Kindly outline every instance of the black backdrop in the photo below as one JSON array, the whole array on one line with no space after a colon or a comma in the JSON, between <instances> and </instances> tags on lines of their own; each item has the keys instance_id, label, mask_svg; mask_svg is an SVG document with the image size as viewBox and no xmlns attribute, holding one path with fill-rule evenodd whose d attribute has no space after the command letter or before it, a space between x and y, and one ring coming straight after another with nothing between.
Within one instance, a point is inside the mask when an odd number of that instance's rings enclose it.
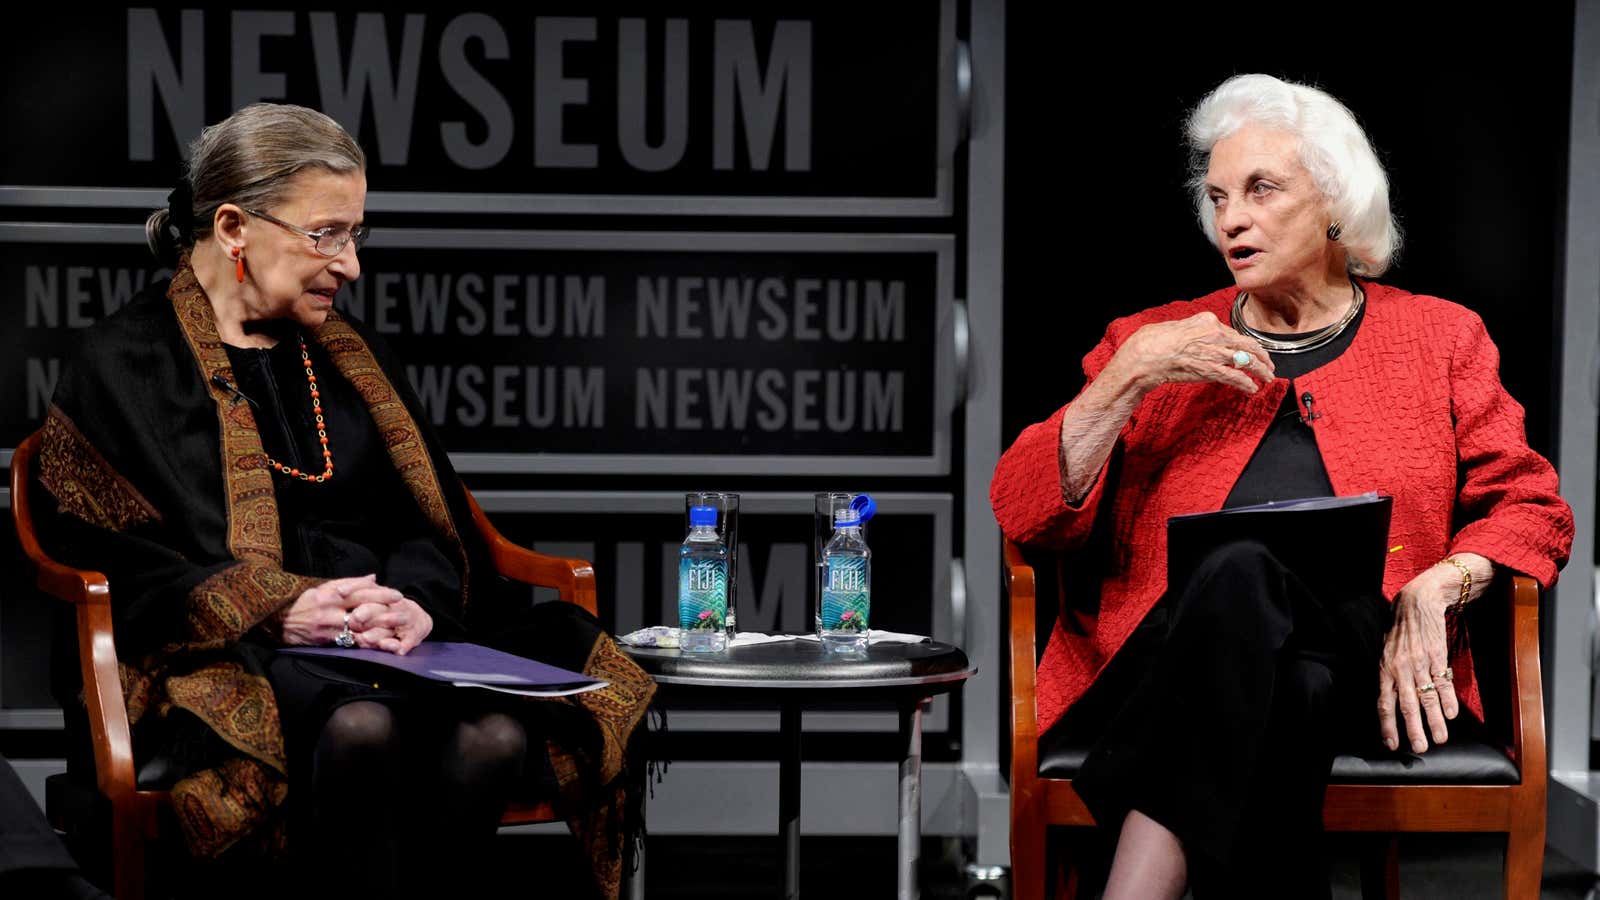
<instances>
[{"instance_id":1,"label":"black backdrop","mask_svg":"<svg viewBox=\"0 0 1600 900\"><path fill-rule=\"evenodd\" d=\"M1229 274L1194 222L1186 194L1182 127L1186 110L1232 74L1257 71L1318 85L1347 103L1367 130L1391 176L1391 198L1407 236L1406 248L1383 282L1462 303L1481 313L1502 353L1502 379L1526 409L1529 441L1548 456L1555 445L1553 399L1556 386L1572 45L1572 7L1568 2L1462 12L1465 7L1433 6L1438 16L1396 14L1394 6L1319 5L1315 14L1245 11L1167 14L1135 3L1092 14L1041 3L1008 7L1004 395L1002 445L1072 397L1084 381L1079 363L1113 318L1166 301L1195 297L1232 283Z\"/></svg>"}]
</instances>

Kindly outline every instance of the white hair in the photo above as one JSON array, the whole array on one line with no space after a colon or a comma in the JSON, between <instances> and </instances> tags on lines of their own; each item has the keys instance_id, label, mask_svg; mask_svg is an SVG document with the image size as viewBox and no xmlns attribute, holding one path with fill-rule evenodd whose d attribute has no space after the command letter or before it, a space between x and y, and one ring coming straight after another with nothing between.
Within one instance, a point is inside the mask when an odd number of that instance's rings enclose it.
<instances>
[{"instance_id":1,"label":"white hair","mask_svg":"<svg viewBox=\"0 0 1600 900\"><path fill-rule=\"evenodd\" d=\"M1217 87L1190 112L1186 130L1190 151L1190 184L1201 229L1215 245L1214 210L1204 182L1213 146L1249 124L1289 131L1299 138L1301 161L1326 199L1331 219L1340 231L1338 240L1346 251L1348 272L1371 277L1383 274L1400 251L1401 234L1390 208L1387 176L1365 132L1345 105L1322 90L1261 74L1235 75Z\"/></svg>"}]
</instances>

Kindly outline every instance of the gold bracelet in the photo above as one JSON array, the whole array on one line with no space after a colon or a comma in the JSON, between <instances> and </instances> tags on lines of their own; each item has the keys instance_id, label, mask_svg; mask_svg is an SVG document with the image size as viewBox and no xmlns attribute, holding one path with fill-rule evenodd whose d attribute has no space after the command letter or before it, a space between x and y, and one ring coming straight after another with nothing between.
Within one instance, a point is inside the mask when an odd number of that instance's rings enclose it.
<instances>
[{"instance_id":1,"label":"gold bracelet","mask_svg":"<svg viewBox=\"0 0 1600 900\"><path fill-rule=\"evenodd\" d=\"M1466 606L1470 599L1470 593L1473 579L1470 569L1456 557L1452 555L1441 561L1454 565L1461 573L1462 579L1459 597L1447 610L1447 612L1458 612Z\"/></svg>"}]
</instances>

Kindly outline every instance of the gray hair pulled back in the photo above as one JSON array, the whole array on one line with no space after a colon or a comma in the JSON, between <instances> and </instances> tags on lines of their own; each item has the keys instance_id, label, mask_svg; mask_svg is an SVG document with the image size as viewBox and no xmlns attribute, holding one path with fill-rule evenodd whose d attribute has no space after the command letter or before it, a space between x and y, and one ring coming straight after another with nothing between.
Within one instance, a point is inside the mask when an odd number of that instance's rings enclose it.
<instances>
[{"instance_id":1,"label":"gray hair pulled back","mask_svg":"<svg viewBox=\"0 0 1600 900\"><path fill-rule=\"evenodd\" d=\"M342 126L321 112L297 105L256 103L241 108L226 119L204 129L189 146L187 170L168 199L168 207L151 213L146 222L146 239L152 253L167 266L175 265L180 255L211 234L215 211L225 201L253 209L271 209L286 198L292 178L304 169L317 168L339 174L365 172L365 153Z\"/></svg>"}]
</instances>

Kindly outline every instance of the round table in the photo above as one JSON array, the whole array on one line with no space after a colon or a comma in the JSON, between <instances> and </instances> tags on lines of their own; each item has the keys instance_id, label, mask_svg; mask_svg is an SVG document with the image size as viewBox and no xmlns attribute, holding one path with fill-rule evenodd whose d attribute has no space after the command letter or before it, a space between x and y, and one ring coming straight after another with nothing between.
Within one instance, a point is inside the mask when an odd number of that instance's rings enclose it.
<instances>
[{"instance_id":1,"label":"round table","mask_svg":"<svg viewBox=\"0 0 1600 900\"><path fill-rule=\"evenodd\" d=\"M688 653L673 649L623 647L633 659L671 693L691 690L699 700L717 696L778 706L780 714L779 815L785 898L798 898L801 760L801 712L808 708L825 708L834 704L891 703L898 709L900 742L897 897L908 900L918 897L917 868L920 852L921 708L926 699L951 691L977 672L960 648L939 642L870 644L863 652L845 653L827 652L814 640L801 639L735 646L718 653Z\"/></svg>"}]
</instances>

